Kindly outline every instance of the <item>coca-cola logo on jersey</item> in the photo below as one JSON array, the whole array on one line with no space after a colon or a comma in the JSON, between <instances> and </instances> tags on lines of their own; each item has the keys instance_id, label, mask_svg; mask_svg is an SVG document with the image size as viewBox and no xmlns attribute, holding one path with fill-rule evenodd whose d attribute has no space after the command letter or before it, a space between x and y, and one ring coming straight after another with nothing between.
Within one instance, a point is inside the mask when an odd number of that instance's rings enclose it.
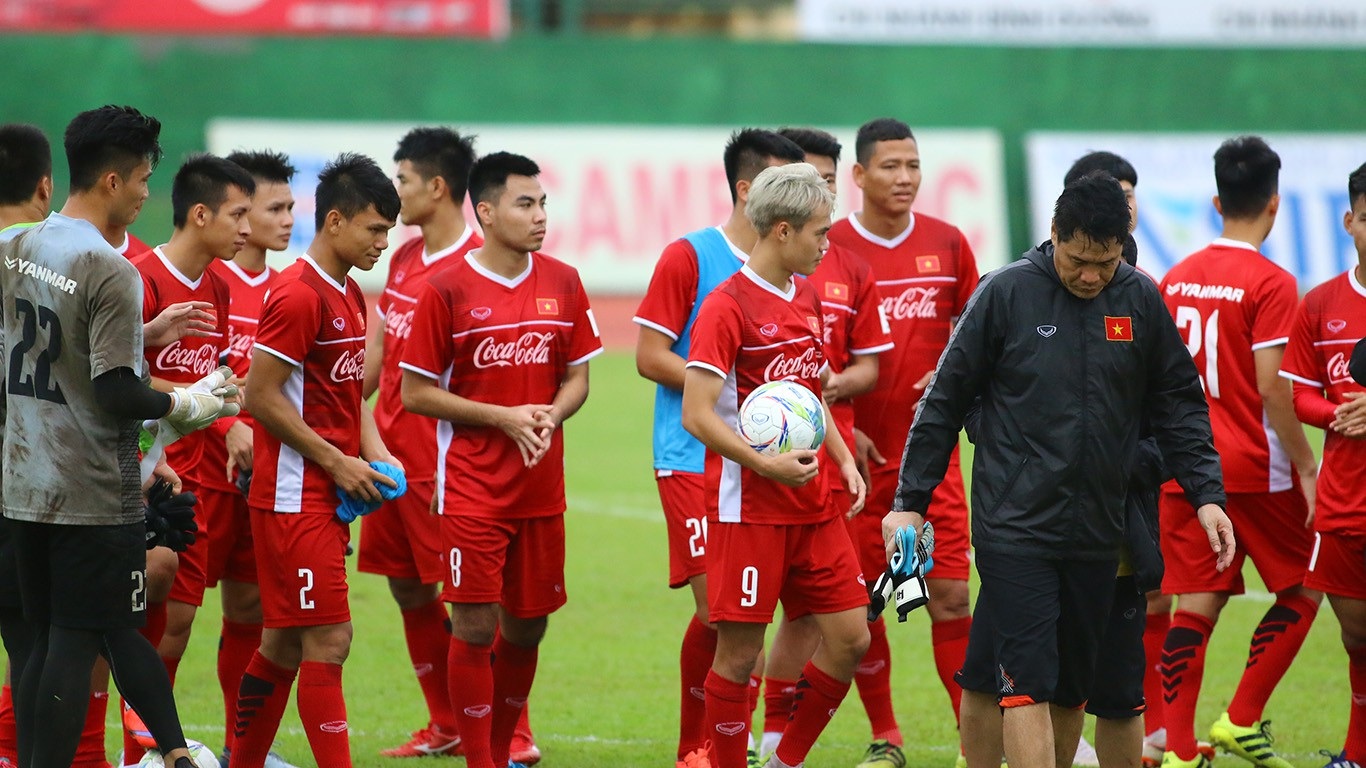
<instances>
[{"instance_id":1,"label":"coca-cola logo on jersey","mask_svg":"<svg viewBox=\"0 0 1366 768\"><path fill-rule=\"evenodd\" d=\"M398 339L405 339L410 335L414 310L409 310L405 312L399 312L391 310L384 317L386 334L391 335Z\"/></svg>"},{"instance_id":2,"label":"coca-cola logo on jersey","mask_svg":"<svg viewBox=\"0 0 1366 768\"><path fill-rule=\"evenodd\" d=\"M235 356L250 360L252 356L252 351L254 343L254 334L236 333L236 329L229 327L230 342L228 352L228 356Z\"/></svg>"},{"instance_id":3,"label":"coca-cola logo on jersey","mask_svg":"<svg viewBox=\"0 0 1366 768\"><path fill-rule=\"evenodd\" d=\"M891 320L917 319L933 319L938 317L936 302L940 291L938 287L912 287L906 288L899 296L883 298L882 309Z\"/></svg>"},{"instance_id":4,"label":"coca-cola logo on jersey","mask_svg":"<svg viewBox=\"0 0 1366 768\"><path fill-rule=\"evenodd\" d=\"M1327 373L1330 384L1338 384L1351 382L1352 378L1349 371L1349 357L1347 352L1339 352L1330 358L1327 364Z\"/></svg>"},{"instance_id":5,"label":"coca-cola logo on jersey","mask_svg":"<svg viewBox=\"0 0 1366 768\"><path fill-rule=\"evenodd\" d=\"M350 381L364 381L364 349L359 349L353 353L349 352L343 352L334 363L331 372L332 380L339 383Z\"/></svg>"},{"instance_id":6,"label":"coca-cola logo on jersey","mask_svg":"<svg viewBox=\"0 0 1366 768\"><path fill-rule=\"evenodd\" d=\"M832 335L835 325L840 321L840 316L836 313L823 313L823 343L828 347L832 342Z\"/></svg>"},{"instance_id":7,"label":"coca-cola logo on jersey","mask_svg":"<svg viewBox=\"0 0 1366 768\"><path fill-rule=\"evenodd\" d=\"M504 366L545 364L549 362L551 343L555 337L554 332L527 332L515 341L499 342L492 337L486 337L478 343L474 351L473 362L477 368L506 367Z\"/></svg>"},{"instance_id":8,"label":"coca-cola logo on jersey","mask_svg":"<svg viewBox=\"0 0 1366 768\"><path fill-rule=\"evenodd\" d=\"M183 346L180 340L176 340L161 350L156 359L156 368L162 371L179 371L199 377L206 376L217 368L217 351L214 346L206 344L192 349Z\"/></svg>"},{"instance_id":9,"label":"coca-cola logo on jersey","mask_svg":"<svg viewBox=\"0 0 1366 768\"><path fill-rule=\"evenodd\" d=\"M780 353L770 361L765 370L765 381L774 381L792 378L809 380L818 378L821 365L821 361L814 347L808 347L800 356L790 357L784 353Z\"/></svg>"}]
</instances>

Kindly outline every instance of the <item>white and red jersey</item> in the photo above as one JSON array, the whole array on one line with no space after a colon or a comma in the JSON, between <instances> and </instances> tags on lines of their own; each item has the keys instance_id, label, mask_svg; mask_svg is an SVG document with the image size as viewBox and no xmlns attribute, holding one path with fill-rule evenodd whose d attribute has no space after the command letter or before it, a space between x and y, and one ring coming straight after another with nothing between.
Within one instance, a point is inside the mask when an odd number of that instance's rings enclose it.
<instances>
[{"instance_id":1,"label":"white and red jersey","mask_svg":"<svg viewBox=\"0 0 1366 768\"><path fill-rule=\"evenodd\" d=\"M871 268L895 349L880 355L878 386L854 401L857 425L889 461L886 467L893 471L903 450L918 400L924 391L912 386L935 368L948 340L954 319L961 313L979 280L976 262L968 241L959 229L941 220L921 214L912 214L907 230L890 239L879 237L862 226L855 213L835 224L829 234L830 241L862 257ZM948 481L961 484L961 475L952 472Z\"/></svg>"},{"instance_id":2,"label":"white and red jersey","mask_svg":"<svg viewBox=\"0 0 1366 768\"><path fill-rule=\"evenodd\" d=\"M294 405L309 428L347 456L359 457L366 334L366 304L359 285L348 276L344 284L334 281L307 254L279 273L263 301L253 354L270 354L294 367L283 387L283 395ZM338 503L335 484L327 471L272 435L259 422L255 425L253 474L249 500L252 507L288 513L334 514Z\"/></svg>"},{"instance_id":3,"label":"white and red jersey","mask_svg":"<svg viewBox=\"0 0 1366 768\"><path fill-rule=\"evenodd\" d=\"M857 254L832 243L815 271L808 279L816 290L822 311L824 333L823 346L826 359L835 373L843 371L855 355L875 354L891 350L894 346L889 325L881 305L881 297L868 264ZM841 435L852 451L855 414L852 400L845 399L830 404L830 410Z\"/></svg>"},{"instance_id":4,"label":"white and red jersey","mask_svg":"<svg viewBox=\"0 0 1366 768\"><path fill-rule=\"evenodd\" d=\"M821 396L821 374L827 363L823 351L821 310L815 289L808 280L794 279L785 292L770 284L747 267L719 285L704 300L697 317L687 367L704 369L726 379L715 409L726 425L738 429L738 407L755 388L769 381L794 380ZM761 475L708 449L705 461L705 482L708 518L713 522L779 525L818 523L838 513L827 506L828 485L824 471L801 488L791 488ZM823 445L817 461L826 461Z\"/></svg>"},{"instance_id":5,"label":"white and red jersey","mask_svg":"<svg viewBox=\"0 0 1366 768\"><path fill-rule=\"evenodd\" d=\"M1261 493L1282 491L1292 488L1292 466L1267 419L1257 382L1254 351L1287 344L1298 299L1296 279L1247 243L1220 238L1204 249L1191 254L1166 273L1160 285L1164 299L1195 362L1208 401L1215 448L1220 456L1225 488L1231 493ZM1175 491L1174 481L1165 488Z\"/></svg>"},{"instance_id":6,"label":"white and red jersey","mask_svg":"<svg viewBox=\"0 0 1366 768\"><path fill-rule=\"evenodd\" d=\"M420 291L432 274L456 262L466 253L482 244L482 240L469 226L453 245L434 254L427 254L421 237L413 238L399 247L391 258L386 284L375 308L383 323L383 348L378 393L374 412L379 433L392 453L401 460L409 477L417 481L430 482L436 472L436 420L407 412L401 402L402 371L399 367L411 329Z\"/></svg>"},{"instance_id":7,"label":"white and red jersey","mask_svg":"<svg viewBox=\"0 0 1366 768\"><path fill-rule=\"evenodd\" d=\"M480 265L470 252L432 276L421 293L401 362L402 368L436 380L442 388L465 399L502 406L552 403L570 366L585 363L604 349L577 270L545 254L531 253L526 270L510 280ZM438 510L442 514L508 518L529 518L561 514L565 509L562 429L554 431L548 452L534 467L526 468L515 442L498 428L441 421L437 424L436 451L441 471L437 473Z\"/></svg>"},{"instance_id":8,"label":"white and red jersey","mask_svg":"<svg viewBox=\"0 0 1366 768\"><path fill-rule=\"evenodd\" d=\"M1366 287L1356 278L1355 270L1350 270L1311 290L1300 304L1280 372L1297 386L1310 387L1333 408L1347 401L1346 393L1366 391L1348 373L1348 363L1355 344L1366 335ZM1366 440L1346 437L1328 427L1326 422L1313 425L1326 429L1322 460L1317 483L1315 530L1325 532L1361 534L1366 528L1366 460ZM1296 392L1297 405L1304 393Z\"/></svg>"},{"instance_id":9,"label":"white and red jersey","mask_svg":"<svg viewBox=\"0 0 1366 768\"><path fill-rule=\"evenodd\" d=\"M206 336L187 336L159 347L145 346L144 355L149 375L180 385L191 384L215 371L227 344L230 300L228 284L209 268L198 279L192 280L175 268L166 257L161 246L133 259L132 263L143 278L143 323L150 322L170 305L190 301L208 302L215 317L216 328ZM166 449L167 464L192 485L198 485L208 470L202 463L203 451L208 436L201 431L181 438Z\"/></svg>"},{"instance_id":10,"label":"white and red jersey","mask_svg":"<svg viewBox=\"0 0 1366 768\"><path fill-rule=\"evenodd\" d=\"M278 273L269 267L254 275L231 261L216 261L208 268L226 283L229 291L228 332L226 350L220 361L232 368L236 377L246 377L251 359L261 309L265 296ZM252 428L254 422L245 411L236 417L220 418L207 428L202 462L204 467L201 477L204 486L223 491L236 491L236 486L228 482L224 470L227 460L227 451L224 438L231 425L241 422Z\"/></svg>"}]
</instances>

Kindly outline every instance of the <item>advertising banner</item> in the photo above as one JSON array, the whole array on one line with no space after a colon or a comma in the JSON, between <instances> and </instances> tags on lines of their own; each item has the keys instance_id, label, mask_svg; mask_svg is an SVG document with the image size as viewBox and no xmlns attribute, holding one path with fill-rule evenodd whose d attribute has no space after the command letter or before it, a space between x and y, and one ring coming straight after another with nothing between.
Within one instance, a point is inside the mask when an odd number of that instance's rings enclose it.
<instances>
[{"instance_id":1,"label":"advertising banner","mask_svg":"<svg viewBox=\"0 0 1366 768\"><path fill-rule=\"evenodd\" d=\"M548 236L542 250L577 267L591 292L628 294L643 293L663 246L689 231L724 222L732 207L720 156L732 128L717 127L558 124L552 125L462 125L457 129L477 136L476 147L480 154L504 150L528 156L540 164L548 201ZM914 209L958 224L970 240L983 270L1002 264L1008 257L1002 143L998 133L985 130L929 130L917 133L925 176ZM288 153L301 172L295 179L296 221L290 252L278 258L286 262L301 253L313 236L313 196L318 171L341 151L369 154L390 172L396 143L414 124L403 123L282 121L222 118L209 122L207 149L222 155L237 149L269 149ZM845 146L840 171L837 217L859 208L860 196L850 176L855 128L832 129ZM374 273L356 276L368 290L383 284L383 262ZM391 248L417 234L416 228L400 226L391 233ZM476 222L467 204L467 219Z\"/></svg>"}]
</instances>

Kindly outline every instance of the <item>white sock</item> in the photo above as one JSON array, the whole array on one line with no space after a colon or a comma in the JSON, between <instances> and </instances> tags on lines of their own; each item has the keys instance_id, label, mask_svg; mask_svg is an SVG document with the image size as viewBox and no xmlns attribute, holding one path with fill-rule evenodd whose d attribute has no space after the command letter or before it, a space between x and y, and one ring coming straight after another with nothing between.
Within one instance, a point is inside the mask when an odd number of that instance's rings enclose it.
<instances>
[{"instance_id":1,"label":"white sock","mask_svg":"<svg viewBox=\"0 0 1366 768\"><path fill-rule=\"evenodd\" d=\"M767 756L773 754L782 738L783 732L777 732L765 731L762 736L760 752L761 757Z\"/></svg>"}]
</instances>

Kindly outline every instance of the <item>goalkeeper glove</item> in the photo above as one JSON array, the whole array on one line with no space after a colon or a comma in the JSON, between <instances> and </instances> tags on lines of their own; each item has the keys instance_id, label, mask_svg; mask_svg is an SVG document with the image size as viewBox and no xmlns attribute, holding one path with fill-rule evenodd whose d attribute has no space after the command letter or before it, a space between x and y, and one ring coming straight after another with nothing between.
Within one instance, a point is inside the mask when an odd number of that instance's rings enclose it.
<instances>
[{"instance_id":1,"label":"goalkeeper glove","mask_svg":"<svg viewBox=\"0 0 1366 768\"><path fill-rule=\"evenodd\" d=\"M148 550L158 546L165 546L177 552L184 552L196 539L197 525L195 521L194 510L197 500L192 492L173 493L171 485L160 478L148 491L145 510L146 529L146 546Z\"/></svg>"},{"instance_id":2,"label":"goalkeeper glove","mask_svg":"<svg viewBox=\"0 0 1366 768\"><path fill-rule=\"evenodd\" d=\"M166 424L182 435L204 428L221 416L233 416L241 412L238 403L226 403L224 399L234 397L239 393L236 385L228 383L228 378L233 375L232 369L222 366L198 381L186 387L176 387L171 394L173 403L170 411L163 418Z\"/></svg>"},{"instance_id":3,"label":"goalkeeper glove","mask_svg":"<svg viewBox=\"0 0 1366 768\"><path fill-rule=\"evenodd\" d=\"M874 621L891 601L896 603L899 622L905 622L910 612L928 602L928 594L924 578L933 566L934 533L932 524L926 521L918 537L913 527L900 528L896 533L897 547L885 572L878 577L871 590L867 621Z\"/></svg>"}]
</instances>

